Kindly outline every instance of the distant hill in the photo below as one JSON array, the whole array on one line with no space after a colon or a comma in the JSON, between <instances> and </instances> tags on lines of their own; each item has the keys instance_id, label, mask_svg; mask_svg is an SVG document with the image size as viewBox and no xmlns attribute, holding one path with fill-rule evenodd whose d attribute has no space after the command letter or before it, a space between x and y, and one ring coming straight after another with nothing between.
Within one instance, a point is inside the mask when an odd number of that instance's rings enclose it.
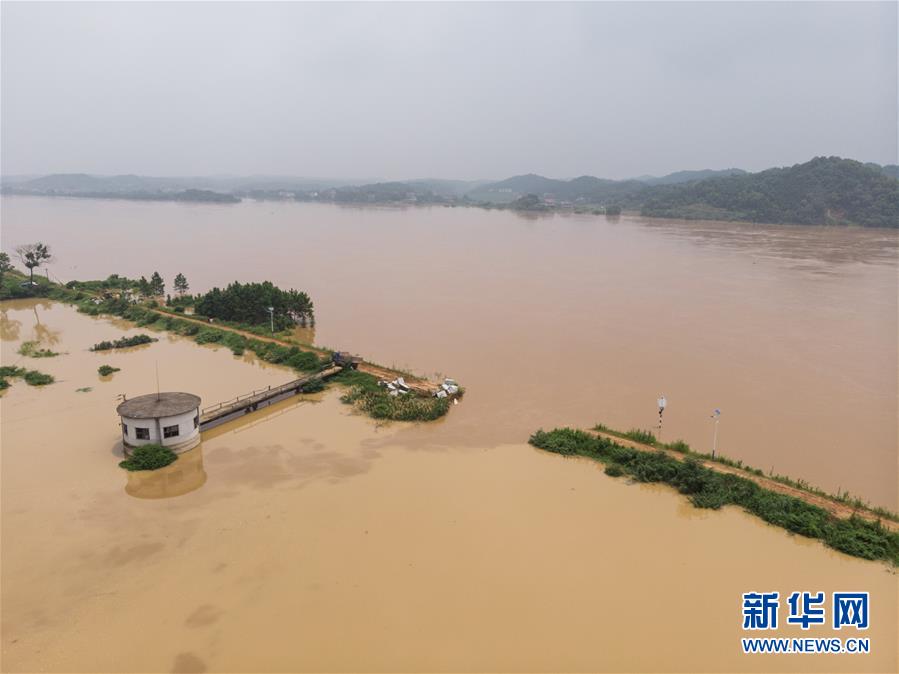
<instances>
[{"instance_id":1,"label":"distant hill","mask_svg":"<svg viewBox=\"0 0 899 674\"><path fill-rule=\"evenodd\" d=\"M414 179L414 180L403 181L414 188L420 188L431 191L435 194L448 197L461 197L471 191L491 182L492 181L480 180L467 181L459 180L429 179Z\"/></svg>"},{"instance_id":2,"label":"distant hill","mask_svg":"<svg viewBox=\"0 0 899 674\"><path fill-rule=\"evenodd\" d=\"M877 227L899 227L899 181L884 174L882 170L852 160L835 157L817 157L808 162L784 168L775 168L756 173L709 179L685 184L653 187L642 207L642 214L654 217L738 220L766 223L827 224L850 224Z\"/></svg>"},{"instance_id":3,"label":"distant hill","mask_svg":"<svg viewBox=\"0 0 899 674\"><path fill-rule=\"evenodd\" d=\"M421 185L402 182L385 182L364 185L343 187L330 190L323 195L325 199L331 200L339 203L390 203L399 202L422 203L445 203L448 199Z\"/></svg>"},{"instance_id":4,"label":"distant hill","mask_svg":"<svg viewBox=\"0 0 899 674\"><path fill-rule=\"evenodd\" d=\"M358 181L329 179L265 176L207 176L185 177L161 177L130 175L101 176L85 174L52 174L47 176L26 178L15 176L3 177L2 182L7 192L53 195L64 195L77 196L92 193L162 193L192 190L207 190L219 192L246 193L254 190L273 191L284 190L301 191L318 190L351 185Z\"/></svg>"},{"instance_id":5,"label":"distant hill","mask_svg":"<svg viewBox=\"0 0 899 674\"><path fill-rule=\"evenodd\" d=\"M741 169L735 168L716 170L707 169L701 170L687 170L675 172L661 177L651 176L642 176L635 179L651 185L657 185L676 184L712 178L746 174L747 172Z\"/></svg>"},{"instance_id":6,"label":"distant hill","mask_svg":"<svg viewBox=\"0 0 899 674\"><path fill-rule=\"evenodd\" d=\"M535 174L518 175L499 181L473 181L426 179L384 182L270 176L152 177L131 175L99 176L84 174L57 174L39 177L13 176L3 178L2 193L13 194L224 203L234 203L243 198L367 204L390 203L454 205L478 205L533 211L568 209L608 213L628 209L650 217L739 220L763 223L842 224L899 228L899 166L860 162L836 157L817 157L806 163L752 173L737 169L681 171L658 177L648 176L627 180L609 180L587 175L564 181Z\"/></svg>"},{"instance_id":7,"label":"distant hill","mask_svg":"<svg viewBox=\"0 0 899 674\"><path fill-rule=\"evenodd\" d=\"M73 194L89 192L112 192L155 191L187 189L191 186L176 178L161 178L143 177L134 175L96 176L85 174L54 174L16 183L15 187L37 193L46 192Z\"/></svg>"},{"instance_id":8,"label":"distant hill","mask_svg":"<svg viewBox=\"0 0 899 674\"><path fill-rule=\"evenodd\" d=\"M601 179L591 176L583 176L566 181L548 178L534 174L525 174L482 186L466 194L470 200L497 203L511 203L523 196L531 194L557 201L596 203L630 201L647 187L644 183L635 180L617 181Z\"/></svg>"},{"instance_id":9,"label":"distant hill","mask_svg":"<svg viewBox=\"0 0 899 674\"><path fill-rule=\"evenodd\" d=\"M22 181L5 181L2 187L3 194L16 194L77 197L107 199L111 198L147 201L183 201L207 203L235 203L240 201L235 195L190 187L188 183L176 178L150 178L131 175L109 176L93 176L85 174L55 174Z\"/></svg>"}]
</instances>

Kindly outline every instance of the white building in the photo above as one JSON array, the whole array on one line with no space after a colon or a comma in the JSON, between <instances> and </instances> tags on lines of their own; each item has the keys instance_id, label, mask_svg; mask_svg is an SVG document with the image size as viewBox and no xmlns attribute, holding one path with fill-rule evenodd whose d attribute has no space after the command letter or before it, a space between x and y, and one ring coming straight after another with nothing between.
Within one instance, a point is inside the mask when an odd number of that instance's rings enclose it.
<instances>
[{"instance_id":1,"label":"white building","mask_svg":"<svg viewBox=\"0 0 899 674\"><path fill-rule=\"evenodd\" d=\"M192 394L180 392L165 392L163 393L143 395L121 403L116 409L121 419L123 443L126 454L131 450L141 445L153 443L163 445L177 452L183 452L196 446L200 443L199 420L201 398Z\"/></svg>"}]
</instances>

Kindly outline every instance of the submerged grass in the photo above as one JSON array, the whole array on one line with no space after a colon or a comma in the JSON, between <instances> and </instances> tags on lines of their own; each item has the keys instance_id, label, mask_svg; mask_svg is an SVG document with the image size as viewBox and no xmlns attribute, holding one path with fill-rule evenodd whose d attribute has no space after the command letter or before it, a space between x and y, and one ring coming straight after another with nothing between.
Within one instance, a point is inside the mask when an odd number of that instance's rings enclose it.
<instances>
[{"instance_id":1,"label":"submerged grass","mask_svg":"<svg viewBox=\"0 0 899 674\"><path fill-rule=\"evenodd\" d=\"M768 522L803 536L822 540L828 546L854 556L874 560L886 560L899 567L899 533L886 530L879 521L871 522L854 515L849 519L838 519L823 509L792 496L772 492L741 476L713 471L701 464L697 456L688 456L683 462L662 452L649 452L623 446L609 439L578 430L563 428L547 432L540 430L533 434L529 441L533 446L559 454L584 456L606 463L606 473L613 476L627 475L640 482L659 482L668 484L687 496L695 507L717 509L725 505L737 505Z\"/></svg>"},{"instance_id":2,"label":"submerged grass","mask_svg":"<svg viewBox=\"0 0 899 674\"><path fill-rule=\"evenodd\" d=\"M60 355L60 352L55 352L49 349L40 349L38 341L24 341L18 350L19 354L27 357L38 358L45 358L54 357Z\"/></svg>"},{"instance_id":3,"label":"submerged grass","mask_svg":"<svg viewBox=\"0 0 899 674\"><path fill-rule=\"evenodd\" d=\"M0 381L4 382L0 385L0 389L8 388L10 385L7 378L21 378L28 384L32 386L44 386L55 382L55 378L51 375L35 370L31 370L14 366L0 366Z\"/></svg>"}]
</instances>

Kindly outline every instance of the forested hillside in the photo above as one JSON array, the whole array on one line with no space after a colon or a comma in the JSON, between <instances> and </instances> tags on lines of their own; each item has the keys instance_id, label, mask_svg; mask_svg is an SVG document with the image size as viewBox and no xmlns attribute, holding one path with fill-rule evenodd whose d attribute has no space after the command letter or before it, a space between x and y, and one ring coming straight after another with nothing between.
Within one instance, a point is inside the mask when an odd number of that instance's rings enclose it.
<instances>
[{"instance_id":1,"label":"forested hillside","mask_svg":"<svg viewBox=\"0 0 899 674\"><path fill-rule=\"evenodd\" d=\"M764 223L832 224L850 224L877 227L899 227L899 181L884 174L882 170L856 161L834 157L818 157L808 162L790 167L771 169L757 173L709 179L684 185L654 187L640 210L644 216L660 217L741 220Z\"/></svg>"}]
</instances>

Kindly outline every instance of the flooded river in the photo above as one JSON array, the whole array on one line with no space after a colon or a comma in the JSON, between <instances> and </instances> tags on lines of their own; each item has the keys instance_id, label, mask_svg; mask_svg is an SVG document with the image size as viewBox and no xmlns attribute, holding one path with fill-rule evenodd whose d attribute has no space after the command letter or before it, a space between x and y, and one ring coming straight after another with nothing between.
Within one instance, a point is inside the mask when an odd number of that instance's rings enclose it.
<instances>
[{"instance_id":1,"label":"flooded river","mask_svg":"<svg viewBox=\"0 0 899 674\"><path fill-rule=\"evenodd\" d=\"M139 332L121 321L84 317L65 305L28 301L2 303L2 363L32 366L55 375L58 383L38 390L17 379L2 397L2 652L6 671L746 671L896 671L897 577L885 565L856 560L732 510L698 511L671 490L610 479L591 462L541 453L525 444L533 429L563 424L653 427L660 392L669 399L662 439L683 438L701 450L711 446L711 410L722 408L719 449L750 464L897 507L896 236L874 231L666 222L573 215L533 217L469 209L361 209L305 204L252 203L218 206L14 197L2 201L3 248L43 239L57 256L50 273L61 280L124 275L185 274L195 292L236 279L270 281L307 290L316 302L316 343L358 351L373 361L457 377L467 388L465 401L434 425L379 424L351 412L333 391L284 402L206 433L200 448L153 475L126 475L120 468L116 397L154 391L157 363L162 389L191 391L210 404L291 377L284 369L161 333L155 344L109 354L87 352L93 342ZM864 656L745 656L740 652L742 591L849 590L872 592L871 654ZM15 353L30 338L65 354L35 361ZM123 368L108 379L96 375L103 362Z\"/></svg>"}]
</instances>

